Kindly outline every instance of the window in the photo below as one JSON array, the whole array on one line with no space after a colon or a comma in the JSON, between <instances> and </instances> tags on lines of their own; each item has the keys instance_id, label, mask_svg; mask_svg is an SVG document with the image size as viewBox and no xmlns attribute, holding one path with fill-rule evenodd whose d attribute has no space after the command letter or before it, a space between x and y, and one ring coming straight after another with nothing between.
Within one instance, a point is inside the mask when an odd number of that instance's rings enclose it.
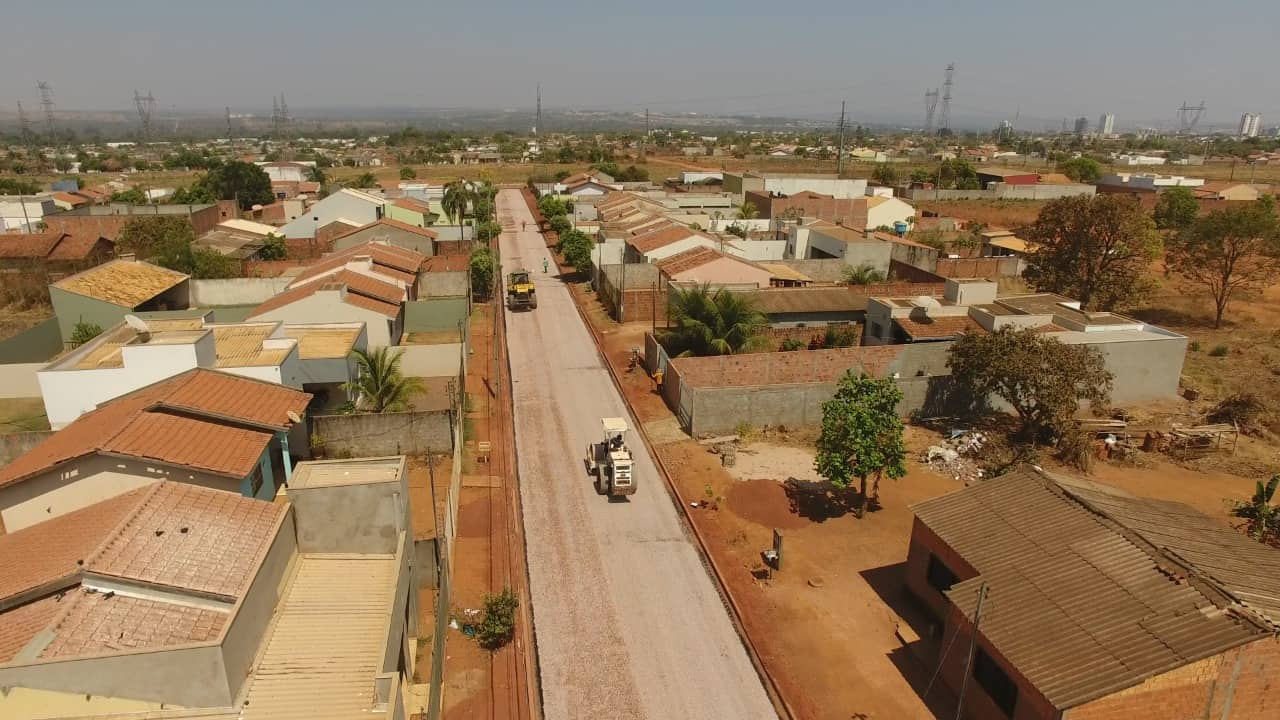
<instances>
[{"instance_id":1,"label":"window","mask_svg":"<svg viewBox=\"0 0 1280 720\"><path fill-rule=\"evenodd\" d=\"M958 579L955 573L940 560L936 555L930 554L927 569L927 581L929 585L940 593L944 593L952 587Z\"/></svg>"},{"instance_id":2,"label":"window","mask_svg":"<svg viewBox=\"0 0 1280 720\"><path fill-rule=\"evenodd\" d=\"M257 497L262 488L264 481L263 473L261 463L255 469L251 477L250 484L250 497Z\"/></svg>"},{"instance_id":3,"label":"window","mask_svg":"<svg viewBox=\"0 0 1280 720\"><path fill-rule=\"evenodd\" d=\"M979 685L1008 718L1013 716L1017 698L1017 687L996 661L980 648L976 652L973 670L973 676Z\"/></svg>"}]
</instances>

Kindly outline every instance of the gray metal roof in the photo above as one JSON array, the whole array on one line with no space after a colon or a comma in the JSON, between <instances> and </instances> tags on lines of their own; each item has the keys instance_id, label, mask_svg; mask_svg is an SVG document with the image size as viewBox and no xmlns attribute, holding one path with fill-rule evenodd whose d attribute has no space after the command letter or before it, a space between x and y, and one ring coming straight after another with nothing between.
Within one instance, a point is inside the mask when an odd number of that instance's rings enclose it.
<instances>
[{"instance_id":1,"label":"gray metal roof","mask_svg":"<svg viewBox=\"0 0 1280 720\"><path fill-rule=\"evenodd\" d=\"M980 585L988 585L980 631L994 647L1058 709L1073 707L1138 683L1146 678L1272 634L1280 607L1280 552L1256 543L1188 507L1179 504L1140 499L1115 489L1029 467L914 506L915 515L979 573L954 585L946 595L967 617L972 618Z\"/></svg>"}]
</instances>

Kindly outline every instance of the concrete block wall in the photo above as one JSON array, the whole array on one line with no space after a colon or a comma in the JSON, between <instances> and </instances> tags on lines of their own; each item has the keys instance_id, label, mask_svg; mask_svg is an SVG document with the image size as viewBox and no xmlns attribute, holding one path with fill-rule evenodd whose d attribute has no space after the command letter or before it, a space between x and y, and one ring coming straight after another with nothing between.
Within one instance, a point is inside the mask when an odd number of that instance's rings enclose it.
<instances>
[{"instance_id":1,"label":"concrete block wall","mask_svg":"<svg viewBox=\"0 0 1280 720\"><path fill-rule=\"evenodd\" d=\"M938 259L934 273L940 276L948 278L981 278L1012 277L1020 275L1021 267L1019 258L1013 257L1003 257L999 258L972 258Z\"/></svg>"},{"instance_id":2,"label":"concrete block wall","mask_svg":"<svg viewBox=\"0 0 1280 720\"><path fill-rule=\"evenodd\" d=\"M359 457L448 451L452 449L451 413L448 409L436 411L312 416L313 450L328 457Z\"/></svg>"}]
</instances>

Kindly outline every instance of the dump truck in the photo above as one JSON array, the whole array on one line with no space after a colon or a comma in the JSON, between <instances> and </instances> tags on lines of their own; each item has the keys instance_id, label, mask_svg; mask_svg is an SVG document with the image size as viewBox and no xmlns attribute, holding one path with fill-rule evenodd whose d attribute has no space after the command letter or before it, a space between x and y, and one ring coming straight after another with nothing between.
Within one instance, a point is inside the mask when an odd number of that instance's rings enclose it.
<instances>
[{"instance_id":1,"label":"dump truck","mask_svg":"<svg viewBox=\"0 0 1280 720\"><path fill-rule=\"evenodd\" d=\"M595 477L594 483L598 494L613 496L627 496L635 493L636 488L632 472L632 454L625 441L625 434L628 428L625 418L602 418L603 441L588 445L586 461L588 472Z\"/></svg>"},{"instance_id":2,"label":"dump truck","mask_svg":"<svg viewBox=\"0 0 1280 720\"><path fill-rule=\"evenodd\" d=\"M513 310L522 309L535 309L537 305L536 289L530 278L530 270L520 269L509 274L507 284L507 295L508 307Z\"/></svg>"}]
</instances>

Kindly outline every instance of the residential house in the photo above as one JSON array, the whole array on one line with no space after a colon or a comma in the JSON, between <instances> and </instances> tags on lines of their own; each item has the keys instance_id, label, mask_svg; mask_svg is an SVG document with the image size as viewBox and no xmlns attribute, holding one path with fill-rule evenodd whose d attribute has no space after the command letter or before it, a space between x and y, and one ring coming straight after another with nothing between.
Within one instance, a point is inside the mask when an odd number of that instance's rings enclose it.
<instances>
[{"instance_id":1,"label":"residential house","mask_svg":"<svg viewBox=\"0 0 1280 720\"><path fill-rule=\"evenodd\" d=\"M310 451L305 425L296 419L304 415L311 396L298 390L272 383L200 368L181 373L108 401L75 420L0 469L0 519L7 533L33 525L160 479L169 479L269 499L291 473L290 452L306 457Z\"/></svg>"},{"instance_id":2,"label":"residential house","mask_svg":"<svg viewBox=\"0 0 1280 720\"><path fill-rule=\"evenodd\" d=\"M48 287L54 312L58 319L64 341L69 341L76 325L81 322L103 328L111 327L122 321L126 315L156 311L182 310L189 307L189 279L187 275L129 257L123 257L85 270L57 281Z\"/></svg>"},{"instance_id":3,"label":"residential house","mask_svg":"<svg viewBox=\"0 0 1280 720\"><path fill-rule=\"evenodd\" d=\"M60 210L71 210L84 205L90 204L90 200L72 191L59 191L53 192L48 196L53 200L56 207Z\"/></svg>"},{"instance_id":4,"label":"residential house","mask_svg":"<svg viewBox=\"0 0 1280 720\"><path fill-rule=\"evenodd\" d=\"M400 222L420 228L426 228L433 224L439 217L439 213L433 211L428 201L410 197L401 197L388 202L384 208L386 217Z\"/></svg>"},{"instance_id":5,"label":"residential house","mask_svg":"<svg viewBox=\"0 0 1280 720\"><path fill-rule=\"evenodd\" d=\"M356 226L363 226L381 219L385 214L386 200L366 192L349 188L343 188L312 204L301 215L282 226L281 231L286 238L304 238L317 237L319 229L339 219L345 220Z\"/></svg>"},{"instance_id":6,"label":"residential house","mask_svg":"<svg viewBox=\"0 0 1280 720\"><path fill-rule=\"evenodd\" d=\"M893 244L876 237L874 232L854 230L821 221L789 225L786 256L799 259L842 259L853 267L868 266L883 274L888 274L893 248Z\"/></svg>"},{"instance_id":7,"label":"residential house","mask_svg":"<svg viewBox=\"0 0 1280 720\"><path fill-rule=\"evenodd\" d=\"M987 188L991 183L1002 183L1008 185L1034 185L1040 182L1040 174L1033 172L1010 168L984 167L976 171L978 181L983 188Z\"/></svg>"},{"instance_id":8,"label":"residential house","mask_svg":"<svg viewBox=\"0 0 1280 720\"><path fill-rule=\"evenodd\" d=\"M843 179L834 174L772 173L743 173L723 172L723 190L735 198L735 202L740 204L747 192L753 191L787 196L806 191L828 195L842 199L853 198L865 196L868 183L865 179Z\"/></svg>"},{"instance_id":9,"label":"residential house","mask_svg":"<svg viewBox=\"0 0 1280 720\"><path fill-rule=\"evenodd\" d=\"M1036 330L1063 343L1088 345L1100 351L1113 380L1112 402L1122 404L1176 398L1188 339L1178 334L1116 313L1081 311L1080 302L1050 293L997 297L996 283L982 279L947 279L943 297L873 297L868 300L864 345L904 344L953 341L966 334L992 332L1005 327Z\"/></svg>"},{"instance_id":10,"label":"residential house","mask_svg":"<svg viewBox=\"0 0 1280 720\"><path fill-rule=\"evenodd\" d=\"M436 255L436 240L439 236L437 231L421 226L410 224L389 217L385 218L361 227L348 229L332 237L332 249L336 252L342 252L356 246L373 242L385 244L412 251L427 257Z\"/></svg>"},{"instance_id":11,"label":"residential house","mask_svg":"<svg viewBox=\"0 0 1280 720\"><path fill-rule=\"evenodd\" d=\"M1182 176L1127 173L1116 173L1102 175L1097 184L1097 193L1127 193L1136 195L1145 194L1153 194L1171 187L1199 188L1205 184L1205 180L1201 178L1190 178Z\"/></svg>"},{"instance_id":12,"label":"residential house","mask_svg":"<svg viewBox=\"0 0 1280 720\"><path fill-rule=\"evenodd\" d=\"M210 249L223 255L242 260L250 259L260 252L270 238L278 233L278 229L274 226L243 219L231 219L218 224L214 229L195 240L195 245Z\"/></svg>"},{"instance_id":13,"label":"residential house","mask_svg":"<svg viewBox=\"0 0 1280 720\"><path fill-rule=\"evenodd\" d=\"M697 246L655 261L664 284L702 285L706 284L719 287L729 286L737 288L759 288L772 286L774 273L765 267L706 246Z\"/></svg>"},{"instance_id":14,"label":"residential house","mask_svg":"<svg viewBox=\"0 0 1280 720\"><path fill-rule=\"evenodd\" d=\"M173 205L160 204L132 205L124 203L112 203L100 205L86 205L67 211L50 214L44 220L48 230L76 235L95 235L116 241L125 225L135 218L161 216L184 218L191 225L194 236L198 237L214 229L219 223L237 218L240 212L233 201L223 201L211 204Z\"/></svg>"},{"instance_id":15,"label":"residential house","mask_svg":"<svg viewBox=\"0 0 1280 720\"><path fill-rule=\"evenodd\" d=\"M1271 689L1280 666L1280 552L1179 503L1138 498L1118 488L1025 466L1020 469L917 504L906 568L906 587L932 617L935 636L946 649L937 660L938 679L955 693L967 686L961 711L967 717L1049 720L1133 717L1168 720L1196 717L1273 717L1280 709Z\"/></svg>"},{"instance_id":16,"label":"residential house","mask_svg":"<svg viewBox=\"0 0 1280 720\"><path fill-rule=\"evenodd\" d=\"M750 191L745 194L745 202L750 202L758 210L762 219L813 217L856 230L871 229L882 227L894 227L895 223L904 223L915 218L915 208L902 200L889 196L866 196L843 199L810 191L804 191L790 195Z\"/></svg>"},{"instance_id":17,"label":"residential house","mask_svg":"<svg viewBox=\"0 0 1280 720\"><path fill-rule=\"evenodd\" d=\"M36 372L50 426L56 430L106 402L134 390L194 368L214 369L329 396L339 388L356 377L354 367L348 360L352 351L368 347L364 327L358 324L285 325L277 321L212 323L210 314L203 317L160 319L116 325Z\"/></svg>"},{"instance_id":18,"label":"residential house","mask_svg":"<svg viewBox=\"0 0 1280 720\"><path fill-rule=\"evenodd\" d=\"M155 482L0 539L0 567L6 568L0 587L0 717L110 717L120 720L143 720L172 716L212 718L355 717L384 720L409 717L407 685L415 673L419 588L431 580L415 553L404 457L299 464L287 489L274 503L175 482ZM322 652L316 652L317 632L324 637Z\"/></svg>"},{"instance_id":19,"label":"residential house","mask_svg":"<svg viewBox=\"0 0 1280 720\"><path fill-rule=\"evenodd\" d=\"M1265 184L1237 183L1217 181L1215 182L1208 182L1194 190L1196 197L1203 200L1248 201L1256 200L1271 191L1271 185Z\"/></svg>"},{"instance_id":20,"label":"residential house","mask_svg":"<svg viewBox=\"0 0 1280 720\"><path fill-rule=\"evenodd\" d=\"M626 238L625 262L655 262L695 247L715 248L721 243L718 239L706 233L675 223L668 223L652 229L647 228L639 234Z\"/></svg>"},{"instance_id":21,"label":"residential house","mask_svg":"<svg viewBox=\"0 0 1280 720\"><path fill-rule=\"evenodd\" d=\"M256 163L268 176L272 182L298 183L310 180L310 174L315 165L315 161L307 162L277 161L275 162L260 162Z\"/></svg>"},{"instance_id":22,"label":"residential house","mask_svg":"<svg viewBox=\"0 0 1280 720\"><path fill-rule=\"evenodd\" d=\"M30 271L37 270L56 272L72 271L103 263L110 259L114 253L115 244L105 238L90 236L75 236L58 231L32 234L0 234L0 270Z\"/></svg>"}]
</instances>

